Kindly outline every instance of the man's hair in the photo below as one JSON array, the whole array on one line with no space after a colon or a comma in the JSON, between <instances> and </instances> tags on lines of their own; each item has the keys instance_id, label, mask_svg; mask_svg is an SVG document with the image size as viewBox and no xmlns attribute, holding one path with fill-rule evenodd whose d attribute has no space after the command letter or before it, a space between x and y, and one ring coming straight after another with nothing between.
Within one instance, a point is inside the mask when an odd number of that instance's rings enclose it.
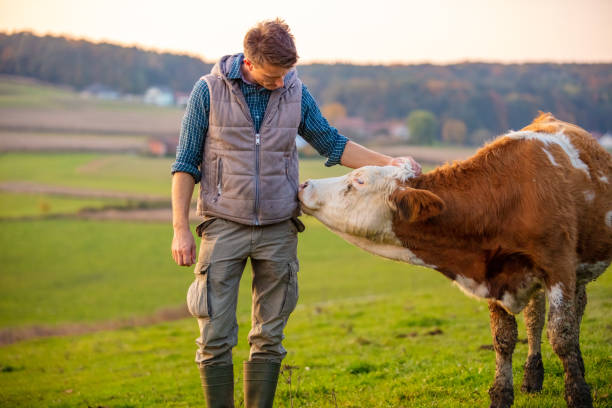
<instances>
[{"instance_id":1,"label":"man's hair","mask_svg":"<svg viewBox=\"0 0 612 408\"><path fill-rule=\"evenodd\" d=\"M245 56L253 62L259 65L268 64L285 68L291 68L296 64L298 57L293 35L291 34L289 26L280 17L274 20L264 21L260 22L248 31L244 38L244 50Z\"/></svg>"}]
</instances>

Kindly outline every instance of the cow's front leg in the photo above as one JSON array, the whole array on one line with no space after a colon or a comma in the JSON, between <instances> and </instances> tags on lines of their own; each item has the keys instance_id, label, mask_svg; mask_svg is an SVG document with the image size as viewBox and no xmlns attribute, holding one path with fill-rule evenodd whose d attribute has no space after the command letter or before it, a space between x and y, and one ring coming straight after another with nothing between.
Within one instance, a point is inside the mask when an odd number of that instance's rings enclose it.
<instances>
[{"instance_id":1,"label":"cow's front leg","mask_svg":"<svg viewBox=\"0 0 612 408\"><path fill-rule=\"evenodd\" d=\"M548 288L549 308L549 320L547 328L549 340L553 349L563 363L565 374L565 399L569 408L589 408L593 406L590 391L584 377L584 367L579 346L579 327L576 307L580 308L580 303L576 304L575 291L566 289L561 283L557 283Z\"/></svg>"},{"instance_id":2,"label":"cow's front leg","mask_svg":"<svg viewBox=\"0 0 612 408\"><path fill-rule=\"evenodd\" d=\"M494 301L490 301L489 305L491 329L494 348L496 352L496 370L494 383L489 390L489 394L491 399L491 408L506 408L512 406L514 397L512 371L512 356L518 336L516 320L513 316L506 311Z\"/></svg>"},{"instance_id":3,"label":"cow's front leg","mask_svg":"<svg viewBox=\"0 0 612 408\"><path fill-rule=\"evenodd\" d=\"M529 350L527 359L524 366L524 373L523 382L521 388L522 392L531 393L538 392L542 390L544 374L544 370L541 353L541 342L542 332L545 322L545 297L544 292L539 290L531 299L523 313L526 327Z\"/></svg>"}]
</instances>

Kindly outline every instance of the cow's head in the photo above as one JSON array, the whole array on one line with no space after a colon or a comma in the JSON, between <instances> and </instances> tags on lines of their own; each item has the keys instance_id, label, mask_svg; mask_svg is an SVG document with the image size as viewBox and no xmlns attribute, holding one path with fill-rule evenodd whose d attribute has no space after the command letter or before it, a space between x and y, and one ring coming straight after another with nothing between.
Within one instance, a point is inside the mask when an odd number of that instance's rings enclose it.
<instances>
[{"instance_id":1,"label":"cow's head","mask_svg":"<svg viewBox=\"0 0 612 408\"><path fill-rule=\"evenodd\" d=\"M393 220L400 220L410 223L421 221L440 213L444 207L443 201L436 195L428 191L407 187L406 182L409 178L414 177L414 173L408 169L392 166L381 167L367 166L355 170L345 176L325 179L309 180L300 186L299 196L302 210L307 214L312 215L334 231L368 239L368 240L381 243L397 243L392 226Z\"/></svg>"}]
</instances>

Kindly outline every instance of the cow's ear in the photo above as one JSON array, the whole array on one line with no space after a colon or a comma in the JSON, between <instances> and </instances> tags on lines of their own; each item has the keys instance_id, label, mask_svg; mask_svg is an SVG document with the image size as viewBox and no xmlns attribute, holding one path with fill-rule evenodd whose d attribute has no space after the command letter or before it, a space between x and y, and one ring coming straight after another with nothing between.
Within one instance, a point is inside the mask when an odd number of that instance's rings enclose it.
<instances>
[{"instance_id":1,"label":"cow's ear","mask_svg":"<svg viewBox=\"0 0 612 408\"><path fill-rule=\"evenodd\" d=\"M440 213L444 210L445 205L442 199L430 191L405 187L399 187L390 195L390 202L393 209L397 211L398 215L409 222L423 221Z\"/></svg>"}]
</instances>

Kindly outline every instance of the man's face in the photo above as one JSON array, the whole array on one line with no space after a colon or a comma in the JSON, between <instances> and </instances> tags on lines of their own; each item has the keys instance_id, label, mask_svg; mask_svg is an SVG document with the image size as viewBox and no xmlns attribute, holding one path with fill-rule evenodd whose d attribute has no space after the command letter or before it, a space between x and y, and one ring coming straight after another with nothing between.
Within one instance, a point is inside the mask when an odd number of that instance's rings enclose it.
<instances>
[{"instance_id":1,"label":"man's face","mask_svg":"<svg viewBox=\"0 0 612 408\"><path fill-rule=\"evenodd\" d=\"M274 90L283 87L285 75L289 72L290 68L286 68L265 63L263 64L256 64L246 58L244 60L244 64L248 73L248 79L260 85L269 90Z\"/></svg>"}]
</instances>

